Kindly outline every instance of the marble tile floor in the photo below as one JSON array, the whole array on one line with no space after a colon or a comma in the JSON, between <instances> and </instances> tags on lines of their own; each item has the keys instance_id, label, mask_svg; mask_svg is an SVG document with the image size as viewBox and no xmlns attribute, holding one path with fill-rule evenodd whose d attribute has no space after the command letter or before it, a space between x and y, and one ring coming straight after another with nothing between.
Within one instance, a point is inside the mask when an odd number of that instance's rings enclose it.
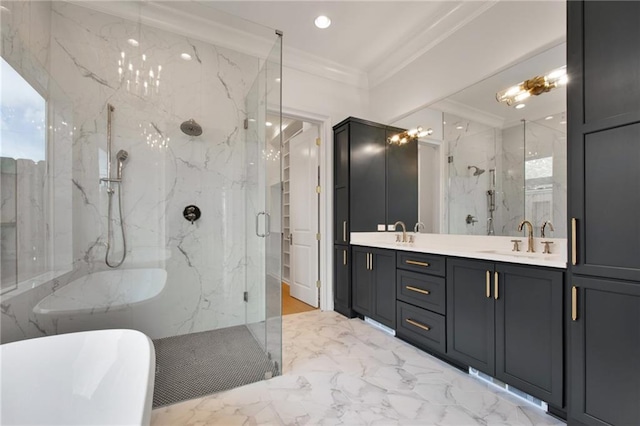
<instances>
[{"instance_id":1,"label":"marble tile floor","mask_svg":"<svg viewBox=\"0 0 640 426\"><path fill-rule=\"evenodd\" d=\"M515 397L481 381L477 380L416 348L357 319L347 319L334 312L313 311L283 317L283 375L278 377L205 397L157 409L152 412L152 425L375 425L564 425L560 421Z\"/></svg>"}]
</instances>

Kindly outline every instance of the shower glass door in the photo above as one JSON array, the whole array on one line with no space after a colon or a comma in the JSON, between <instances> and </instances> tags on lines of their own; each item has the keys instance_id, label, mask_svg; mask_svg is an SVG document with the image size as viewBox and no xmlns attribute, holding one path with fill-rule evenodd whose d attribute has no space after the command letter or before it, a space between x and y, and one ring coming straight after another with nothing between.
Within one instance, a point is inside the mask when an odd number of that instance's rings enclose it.
<instances>
[{"instance_id":1,"label":"shower glass door","mask_svg":"<svg viewBox=\"0 0 640 426\"><path fill-rule=\"evenodd\" d=\"M281 227L281 159L280 155L281 141L281 55L282 37L278 35L275 43L247 97L247 106L246 183L246 240L247 260L245 298L247 307L246 312L246 323L256 339L269 355L274 365L274 374L280 374L282 361L281 280L281 235L278 231Z\"/></svg>"}]
</instances>

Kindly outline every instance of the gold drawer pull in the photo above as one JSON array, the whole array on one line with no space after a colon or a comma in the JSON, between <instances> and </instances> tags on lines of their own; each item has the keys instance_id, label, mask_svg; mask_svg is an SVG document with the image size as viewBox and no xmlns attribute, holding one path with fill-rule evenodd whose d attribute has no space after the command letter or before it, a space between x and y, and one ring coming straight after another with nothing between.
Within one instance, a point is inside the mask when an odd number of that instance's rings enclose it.
<instances>
[{"instance_id":1,"label":"gold drawer pull","mask_svg":"<svg viewBox=\"0 0 640 426\"><path fill-rule=\"evenodd\" d=\"M430 327L419 323L415 321L410 319L406 319L406 322L414 326L422 329L426 331L430 331L431 328Z\"/></svg>"},{"instance_id":2,"label":"gold drawer pull","mask_svg":"<svg viewBox=\"0 0 640 426\"><path fill-rule=\"evenodd\" d=\"M419 266L428 267L430 266L429 263L410 260L406 260L405 263L411 265L415 265Z\"/></svg>"},{"instance_id":3,"label":"gold drawer pull","mask_svg":"<svg viewBox=\"0 0 640 426\"><path fill-rule=\"evenodd\" d=\"M408 286L404 287L408 290L409 290L427 295L431 294L430 293L430 291L410 286Z\"/></svg>"},{"instance_id":4,"label":"gold drawer pull","mask_svg":"<svg viewBox=\"0 0 640 426\"><path fill-rule=\"evenodd\" d=\"M486 297L489 298L491 297L490 286L490 271L487 270L486 273Z\"/></svg>"},{"instance_id":5,"label":"gold drawer pull","mask_svg":"<svg viewBox=\"0 0 640 426\"><path fill-rule=\"evenodd\" d=\"M572 321L577 321L578 317L577 306L578 288L576 286L572 286L571 293L572 298L571 311L572 311L571 315Z\"/></svg>"}]
</instances>

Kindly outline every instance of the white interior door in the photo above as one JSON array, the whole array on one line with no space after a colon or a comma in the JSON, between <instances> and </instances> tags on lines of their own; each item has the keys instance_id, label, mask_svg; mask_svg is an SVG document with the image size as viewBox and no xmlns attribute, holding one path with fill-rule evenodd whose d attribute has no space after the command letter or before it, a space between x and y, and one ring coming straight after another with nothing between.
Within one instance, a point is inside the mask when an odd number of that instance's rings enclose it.
<instances>
[{"instance_id":1,"label":"white interior door","mask_svg":"<svg viewBox=\"0 0 640 426\"><path fill-rule=\"evenodd\" d=\"M318 231L318 196L316 189L318 182L318 148L315 141L318 136L318 130L316 126L311 126L290 140L290 214L292 241L291 246L291 264L290 295L314 307L318 307L318 289L316 285L318 274L318 242L316 238Z\"/></svg>"}]
</instances>

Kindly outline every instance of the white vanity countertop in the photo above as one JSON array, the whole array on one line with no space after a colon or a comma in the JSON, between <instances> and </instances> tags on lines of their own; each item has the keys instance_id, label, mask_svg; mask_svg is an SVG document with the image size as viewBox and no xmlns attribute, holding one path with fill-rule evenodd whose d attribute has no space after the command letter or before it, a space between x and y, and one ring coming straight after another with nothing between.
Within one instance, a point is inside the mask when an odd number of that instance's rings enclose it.
<instances>
[{"instance_id":1,"label":"white vanity countertop","mask_svg":"<svg viewBox=\"0 0 640 426\"><path fill-rule=\"evenodd\" d=\"M545 238L544 241L552 241L551 247L551 254L543 254L543 239L538 237L534 239L534 253L527 253L527 237L519 237L487 236L463 235L429 234L408 232L406 236L413 235L415 239L414 243L395 243L396 235L402 232L373 232L369 233L350 233L351 245L364 246L427 253L476 259L567 269L567 240L563 238ZM514 238L521 240L519 252L512 252Z\"/></svg>"}]
</instances>

